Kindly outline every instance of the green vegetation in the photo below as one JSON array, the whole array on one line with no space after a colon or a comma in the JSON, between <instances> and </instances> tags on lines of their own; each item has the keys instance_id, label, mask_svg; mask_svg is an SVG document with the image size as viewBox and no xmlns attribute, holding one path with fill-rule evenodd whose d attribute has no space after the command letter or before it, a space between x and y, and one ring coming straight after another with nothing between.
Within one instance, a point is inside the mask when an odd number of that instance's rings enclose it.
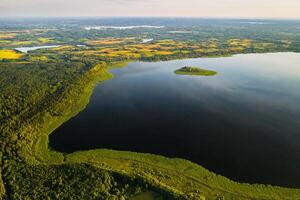
<instances>
[{"instance_id":1,"label":"green vegetation","mask_svg":"<svg viewBox=\"0 0 300 200\"><path fill-rule=\"evenodd\" d=\"M18 164L20 165L15 165L14 174L8 174L7 178L9 180L7 184L10 188L11 193L10 198L13 199L29 199L27 200L36 199L126 199L131 198L147 190L154 190L158 198L170 199L172 196L161 190L156 190L143 181L145 180L138 177L131 177L121 174L99 169L87 164L74 164L52 165L36 165L26 166ZM23 177L21 178L14 178L16 177Z\"/></svg>"},{"instance_id":2,"label":"green vegetation","mask_svg":"<svg viewBox=\"0 0 300 200\"><path fill-rule=\"evenodd\" d=\"M218 72L214 71L203 69L196 67L191 67L187 66L185 67L184 67L175 71L175 74L182 75L189 75L206 76L213 76L217 74L217 73Z\"/></svg>"},{"instance_id":3,"label":"green vegetation","mask_svg":"<svg viewBox=\"0 0 300 200\"><path fill-rule=\"evenodd\" d=\"M167 33L172 30L163 30L158 34L155 29L146 36L156 40L145 44L140 44L140 32L136 33L131 30L125 33L108 31L103 33L86 31L81 28L77 29L73 26L64 26L64 30L50 25L43 29L27 26L22 26L11 30L11 26L3 25L8 30L0 35L0 39L6 42L0 42L0 48L9 49L21 44L59 44L63 46L52 49L42 49L9 59L0 59L0 120L1 148L0 157L1 163L0 196L4 199L126 199L134 198L181 199L299 199L300 190L262 185L254 185L237 183L208 171L200 166L186 160L178 159L170 159L162 156L130 152L122 152L110 150L95 150L65 154L51 150L48 146L48 137L52 131L84 109L95 85L111 78L112 74L107 71L114 67L121 67L134 60L153 61L198 57L229 56L238 53L269 52L282 51L297 51L299 47L297 37L275 32L272 38L259 31L259 27L250 29L256 30L257 34L250 35L248 30L234 29L221 26L212 30L207 27L204 32L196 36L184 36ZM230 36L226 35L228 30L232 30ZM86 44L86 46L75 46L78 44ZM198 69L202 74L204 69Z\"/></svg>"}]
</instances>

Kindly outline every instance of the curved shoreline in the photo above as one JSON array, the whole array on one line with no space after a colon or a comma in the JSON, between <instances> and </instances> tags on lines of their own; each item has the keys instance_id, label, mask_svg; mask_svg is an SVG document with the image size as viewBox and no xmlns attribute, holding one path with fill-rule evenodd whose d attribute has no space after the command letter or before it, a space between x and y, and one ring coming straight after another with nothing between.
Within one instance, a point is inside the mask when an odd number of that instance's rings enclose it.
<instances>
[{"instance_id":1,"label":"curved shoreline","mask_svg":"<svg viewBox=\"0 0 300 200\"><path fill-rule=\"evenodd\" d=\"M157 186L180 195L190 194L200 190L202 195L213 196L217 196L224 193L229 197L249 198L254 199L273 199L275 196L284 199L288 196L293 199L300 196L300 190L279 187L254 184L255 185L237 183L226 178L215 174L198 165L186 160L176 158L172 159L157 155L139 153L122 151L107 150L103 149L75 152L71 154L66 154L50 150L48 146L48 136L58 127L63 123L75 116L85 108L89 101L95 86L100 83L113 77L107 70L114 68L114 65L98 69L96 65L89 73L93 73L93 80L88 83L84 88L84 92L76 100L76 106L72 108L68 114L57 117L53 117L46 113L42 113L45 123L39 134L37 139L34 144L32 156L28 163L43 164L87 163L92 165L98 168L118 172L123 174L139 176L148 181L152 181ZM117 63L118 67L127 65L127 63ZM188 187L186 185L192 183L195 185Z\"/></svg>"}]
</instances>

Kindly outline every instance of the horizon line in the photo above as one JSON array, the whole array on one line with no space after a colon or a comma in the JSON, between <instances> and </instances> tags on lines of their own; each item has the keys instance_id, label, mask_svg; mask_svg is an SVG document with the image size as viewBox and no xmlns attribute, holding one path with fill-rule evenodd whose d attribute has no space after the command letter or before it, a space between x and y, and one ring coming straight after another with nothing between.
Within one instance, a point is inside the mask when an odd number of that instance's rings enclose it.
<instances>
[{"instance_id":1,"label":"horizon line","mask_svg":"<svg viewBox=\"0 0 300 200\"><path fill-rule=\"evenodd\" d=\"M15 17L11 16L0 16L0 19L36 19L40 18L43 19L47 18L51 19L67 18L72 19L79 18L83 18L87 19L90 18L116 18L180 18L185 19L183 18L190 19L226 19L231 20L229 19L236 20L240 19L249 20L300 20L300 18L286 17L242 17L216 16L19 16Z\"/></svg>"}]
</instances>

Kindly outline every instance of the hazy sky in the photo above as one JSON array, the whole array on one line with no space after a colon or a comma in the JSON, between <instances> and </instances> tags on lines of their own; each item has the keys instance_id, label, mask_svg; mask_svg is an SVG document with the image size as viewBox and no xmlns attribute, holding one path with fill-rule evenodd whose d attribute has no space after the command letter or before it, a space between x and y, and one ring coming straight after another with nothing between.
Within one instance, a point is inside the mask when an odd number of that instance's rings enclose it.
<instances>
[{"instance_id":1,"label":"hazy sky","mask_svg":"<svg viewBox=\"0 0 300 200\"><path fill-rule=\"evenodd\" d=\"M28 17L35 16L118 16L181 16L204 17L239 17L262 18L300 18L300 0L0 0L0 17L19 17L24 16Z\"/></svg>"}]
</instances>

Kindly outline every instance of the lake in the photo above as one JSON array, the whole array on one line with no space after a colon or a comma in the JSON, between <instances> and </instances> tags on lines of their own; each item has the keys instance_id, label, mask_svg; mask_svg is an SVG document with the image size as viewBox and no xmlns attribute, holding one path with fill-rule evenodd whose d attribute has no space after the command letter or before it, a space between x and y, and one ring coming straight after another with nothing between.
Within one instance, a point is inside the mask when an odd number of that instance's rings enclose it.
<instances>
[{"instance_id":1,"label":"lake","mask_svg":"<svg viewBox=\"0 0 300 200\"><path fill-rule=\"evenodd\" d=\"M165 26L161 26L145 25L136 25L132 26L97 26L85 27L85 30L89 30L87 31L94 30L103 30L112 29L119 30L136 29L160 29L165 28Z\"/></svg>"},{"instance_id":2,"label":"lake","mask_svg":"<svg viewBox=\"0 0 300 200\"><path fill-rule=\"evenodd\" d=\"M129 63L127 67L110 70L116 76L110 80L96 86L89 104L86 109L53 132L50 136L50 147L55 150L66 152L102 148L150 153L173 157L188 159L216 173L240 182L261 183L293 187L300 187L300 63L300 54L292 53L271 53L269 54L251 54L222 58L202 58L150 63L140 62ZM176 75L173 71L187 65L218 71L218 75L211 77Z\"/></svg>"},{"instance_id":3,"label":"lake","mask_svg":"<svg viewBox=\"0 0 300 200\"><path fill-rule=\"evenodd\" d=\"M27 52L32 51L40 49L48 49L60 47L60 45L50 45L46 46L42 46L26 47L22 47L16 48L14 49L23 53L29 53Z\"/></svg>"}]
</instances>

